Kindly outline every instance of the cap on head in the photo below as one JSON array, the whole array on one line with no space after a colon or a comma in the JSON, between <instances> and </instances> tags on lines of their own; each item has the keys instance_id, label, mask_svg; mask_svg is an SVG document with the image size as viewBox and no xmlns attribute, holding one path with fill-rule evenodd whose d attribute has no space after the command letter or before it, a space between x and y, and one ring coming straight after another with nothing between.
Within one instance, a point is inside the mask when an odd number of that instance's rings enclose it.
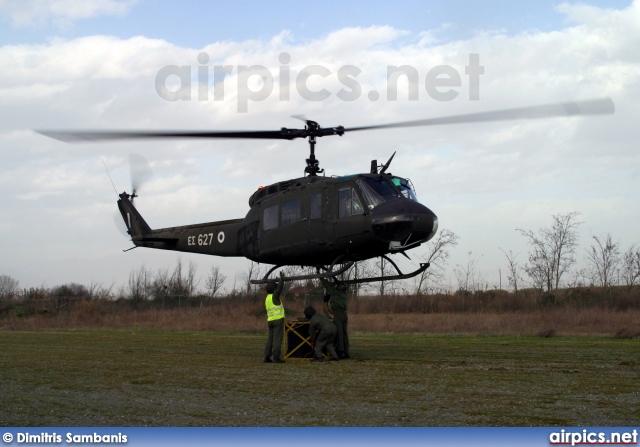
<instances>
[{"instance_id":1,"label":"cap on head","mask_svg":"<svg viewBox=\"0 0 640 447\"><path fill-rule=\"evenodd\" d=\"M336 286L336 290L343 292L347 291L347 284L343 282L338 282Z\"/></svg>"},{"instance_id":2,"label":"cap on head","mask_svg":"<svg viewBox=\"0 0 640 447\"><path fill-rule=\"evenodd\" d=\"M309 306L304 309L304 314L305 316L308 320L311 319L316 312L316 310L312 307L314 306Z\"/></svg>"},{"instance_id":3,"label":"cap on head","mask_svg":"<svg viewBox=\"0 0 640 447\"><path fill-rule=\"evenodd\" d=\"M275 291L277 287L275 282L268 282L265 287L266 292L269 294L273 294Z\"/></svg>"}]
</instances>

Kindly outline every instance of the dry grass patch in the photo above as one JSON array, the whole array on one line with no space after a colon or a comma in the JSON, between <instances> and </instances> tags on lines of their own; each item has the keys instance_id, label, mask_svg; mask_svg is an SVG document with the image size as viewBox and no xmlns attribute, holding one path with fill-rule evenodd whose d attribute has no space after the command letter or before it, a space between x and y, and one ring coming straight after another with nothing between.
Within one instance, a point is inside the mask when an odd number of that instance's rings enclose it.
<instances>
[{"instance_id":1,"label":"dry grass patch","mask_svg":"<svg viewBox=\"0 0 640 447\"><path fill-rule=\"evenodd\" d=\"M640 309L618 310L614 309L553 307L526 311L498 312L452 312L448 313L394 312L366 313L362 307L354 306L349 315L350 331L366 333L456 334L526 336L542 336L546 333L561 337L599 335L632 338L640 335ZM230 300L222 300L214 305L174 308L160 308L149 306L132 307L111 302L81 302L60 312L19 312L15 309L0 315L0 330L24 330L90 328L106 328L117 329L136 328L154 330L189 331L224 331L250 333L264 333L266 322L263 303L256 301L241 302ZM293 301L286 304L288 318L302 317L302 311L307 302Z\"/></svg>"}]
</instances>

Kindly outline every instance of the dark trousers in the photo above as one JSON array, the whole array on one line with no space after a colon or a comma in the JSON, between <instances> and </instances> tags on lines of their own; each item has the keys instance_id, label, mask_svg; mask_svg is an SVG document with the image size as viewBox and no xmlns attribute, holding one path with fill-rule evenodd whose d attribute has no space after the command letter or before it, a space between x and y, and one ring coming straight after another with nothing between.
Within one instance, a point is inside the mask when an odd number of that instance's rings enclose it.
<instances>
[{"instance_id":1,"label":"dark trousers","mask_svg":"<svg viewBox=\"0 0 640 447\"><path fill-rule=\"evenodd\" d=\"M323 349L326 348L332 358L339 358L335 350L334 344L336 336L336 330L334 325L331 329L326 329L319 331L317 336L315 350L315 354L316 358L321 358Z\"/></svg>"},{"instance_id":2,"label":"dark trousers","mask_svg":"<svg viewBox=\"0 0 640 447\"><path fill-rule=\"evenodd\" d=\"M268 339L265 348L264 356L269 358L272 354L275 357L281 357L281 350L283 338L284 328L284 318L279 319L268 322Z\"/></svg>"},{"instance_id":3,"label":"dark trousers","mask_svg":"<svg viewBox=\"0 0 640 447\"><path fill-rule=\"evenodd\" d=\"M348 318L347 311L343 309L334 309L333 312L333 321L337 328L336 343L336 350L339 352L343 352L347 355L349 355L349 340L347 330L348 322Z\"/></svg>"}]
</instances>

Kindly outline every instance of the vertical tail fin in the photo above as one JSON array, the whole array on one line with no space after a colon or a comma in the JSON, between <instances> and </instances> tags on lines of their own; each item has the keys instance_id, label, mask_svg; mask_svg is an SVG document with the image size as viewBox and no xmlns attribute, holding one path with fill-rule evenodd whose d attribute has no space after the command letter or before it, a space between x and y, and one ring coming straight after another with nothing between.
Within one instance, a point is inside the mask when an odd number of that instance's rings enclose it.
<instances>
[{"instance_id":1,"label":"vertical tail fin","mask_svg":"<svg viewBox=\"0 0 640 447\"><path fill-rule=\"evenodd\" d=\"M131 200L134 196L130 195L125 192L119 195L120 199L118 200L117 204L126 226L129 234L133 237L138 236L143 236L150 233L152 230L142 217L133 204Z\"/></svg>"}]
</instances>

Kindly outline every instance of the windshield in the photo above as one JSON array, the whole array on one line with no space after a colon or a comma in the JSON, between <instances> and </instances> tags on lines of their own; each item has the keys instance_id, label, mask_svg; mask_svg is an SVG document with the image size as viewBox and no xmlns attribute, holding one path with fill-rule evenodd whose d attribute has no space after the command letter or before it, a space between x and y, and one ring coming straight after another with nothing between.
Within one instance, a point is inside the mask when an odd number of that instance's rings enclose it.
<instances>
[{"instance_id":1,"label":"windshield","mask_svg":"<svg viewBox=\"0 0 640 447\"><path fill-rule=\"evenodd\" d=\"M363 177L356 182L360 188L363 197L366 204L367 208L371 209L384 201L402 197L402 196L394 186L387 178L381 176L377 178Z\"/></svg>"},{"instance_id":2,"label":"windshield","mask_svg":"<svg viewBox=\"0 0 640 447\"><path fill-rule=\"evenodd\" d=\"M402 178L394 177L392 180L393 184L400 190L405 198L408 198L417 202L417 198L413 190L413 186L410 181L410 180Z\"/></svg>"}]
</instances>

